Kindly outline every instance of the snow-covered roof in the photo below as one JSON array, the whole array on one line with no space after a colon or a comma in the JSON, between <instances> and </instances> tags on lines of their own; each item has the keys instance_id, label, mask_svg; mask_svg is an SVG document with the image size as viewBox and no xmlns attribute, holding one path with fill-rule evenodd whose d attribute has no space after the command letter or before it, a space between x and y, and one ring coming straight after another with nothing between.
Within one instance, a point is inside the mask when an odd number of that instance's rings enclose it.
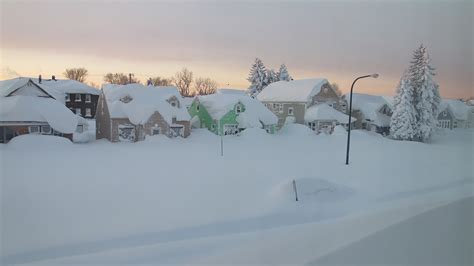
<instances>
[{"instance_id":1,"label":"snow-covered roof","mask_svg":"<svg viewBox=\"0 0 474 266\"><path fill-rule=\"evenodd\" d=\"M183 97L182 100L183 105L186 107L188 107L192 105L192 101L193 102L195 97Z\"/></svg>"},{"instance_id":2,"label":"snow-covered roof","mask_svg":"<svg viewBox=\"0 0 474 266\"><path fill-rule=\"evenodd\" d=\"M74 114L66 107L61 103L52 98L39 97L35 96L11 96L7 97L0 97L0 122L47 122L54 130L64 133L72 133L75 131L80 118Z\"/></svg>"},{"instance_id":3,"label":"snow-covered roof","mask_svg":"<svg viewBox=\"0 0 474 266\"><path fill-rule=\"evenodd\" d=\"M378 126L390 126L390 117L379 112L380 108L386 104L390 109L393 103L388 102L386 96L381 96L365 94L357 93L353 93L352 104L352 110L359 110L363 115L365 119L369 120ZM345 95L346 99L349 100L350 95Z\"/></svg>"},{"instance_id":4,"label":"snow-covered roof","mask_svg":"<svg viewBox=\"0 0 474 266\"><path fill-rule=\"evenodd\" d=\"M257 99L261 101L267 101L290 102L308 102L312 97L320 92L322 86L329 82L323 78L317 78L315 79L306 79L287 81L280 81L272 83L266 87L257 95Z\"/></svg>"},{"instance_id":5,"label":"snow-covered roof","mask_svg":"<svg viewBox=\"0 0 474 266\"><path fill-rule=\"evenodd\" d=\"M467 120L468 118L468 114L470 110L470 106L466 105L467 104L461 101L462 100L448 99L443 99L441 103L441 105L439 109L440 112L444 110L445 110L448 106L455 118L459 120Z\"/></svg>"},{"instance_id":6,"label":"snow-covered roof","mask_svg":"<svg viewBox=\"0 0 474 266\"><path fill-rule=\"evenodd\" d=\"M85 94L100 95L100 90L92 87L86 84L75 80L61 79L51 80L53 79L44 79L43 77L41 84L43 86L45 86L55 90L60 93L76 93ZM38 78L31 79L38 84Z\"/></svg>"},{"instance_id":7,"label":"snow-covered roof","mask_svg":"<svg viewBox=\"0 0 474 266\"><path fill-rule=\"evenodd\" d=\"M39 84L38 84L29 78L18 77L20 78L16 78L7 80L1 80L0 83L0 96L6 96L10 94L16 90L23 87L30 85L35 88L27 91L25 90L20 94L24 95L35 96L49 96L54 97L55 95L50 94L50 92L45 88Z\"/></svg>"},{"instance_id":8,"label":"snow-covered roof","mask_svg":"<svg viewBox=\"0 0 474 266\"><path fill-rule=\"evenodd\" d=\"M179 121L183 121L190 120L190 117L185 107L181 106L173 106L167 101L174 95L179 101L183 101L181 96L175 87L158 87L148 86L146 87L140 84L130 84L124 85L108 84L104 84L103 89L111 117L112 118L127 118L134 124L145 124L155 112L159 112L168 123L171 124L174 117ZM130 98L132 101L121 101L125 98Z\"/></svg>"},{"instance_id":9,"label":"snow-covered roof","mask_svg":"<svg viewBox=\"0 0 474 266\"><path fill-rule=\"evenodd\" d=\"M304 121L309 122L320 120L335 120L341 123L347 124L348 122L349 116L337 110L330 106L325 103L321 103L312 106L307 109L304 116ZM356 121L356 119L352 117L352 121Z\"/></svg>"},{"instance_id":10,"label":"snow-covered roof","mask_svg":"<svg viewBox=\"0 0 474 266\"><path fill-rule=\"evenodd\" d=\"M245 94L235 94L219 93L220 92L214 94L196 97L200 104L204 106L212 118L218 120L220 119L235 107L238 102L244 105L245 111L238 114L237 121L242 128L257 127L261 127L262 123L268 125L277 124L278 118L259 101Z\"/></svg>"}]
</instances>

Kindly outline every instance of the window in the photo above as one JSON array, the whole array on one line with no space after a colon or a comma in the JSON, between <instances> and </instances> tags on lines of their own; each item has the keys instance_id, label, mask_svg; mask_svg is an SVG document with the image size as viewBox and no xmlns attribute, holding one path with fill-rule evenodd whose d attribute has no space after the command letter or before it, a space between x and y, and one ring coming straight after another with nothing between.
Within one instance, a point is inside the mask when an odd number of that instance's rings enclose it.
<instances>
[{"instance_id":1,"label":"window","mask_svg":"<svg viewBox=\"0 0 474 266\"><path fill-rule=\"evenodd\" d=\"M293 107L288 107L288 112L287 110L288 114L289 115L294 115L294 111Z\"/></svg>"},{"instance_id":2,"label":"window","mask_svg":"<svg viewBox=\"0 0 474 266\"><path fill-rule=\"evenodd\" d=\"M81 133L83 133L84 129L83 125L77 125L76 130L76 132Z\"/></svg>"},{"instance_id":3,"label":"window","mask_svg":"<svg viewBox=\"0 0 474 266\"><path fill-rule=\"evenodd\" d=\"M41 133L44 134L51 134L51 127L48 125L44 125L46 126L41 126Z\"/></svg>"},{"instance_id":4,"label":"window","mask_svg":"<svg viewBox=\"0 0 474 266\"><path fill-rule=\"evenodd\" d=\"M85 109L86 113L85 116L87 117L91 117L92 116L91 113L91 108L87 108Z\"/></svg>"},{"instance_id":5,"label":"window","mask_svg":"<svg viewBox=\"0 0 474 266\"><path fill-rule=\"evenodd\" d=\"M200 107L200 105L198 103L196 106L196 109L199 113Z\"/></svg>"},{"instance_id":6,"label":"window","mask_svg":"<svg viewBox=\"0 0 474 266\"><path fill-rule=\"evenodd\" d=\"M75 102L81 102L81 95L79 94L75 94Z\"/></svg>"},{"instance_id":7,"label":"window","mask_svg":"<svg viewBox=\"0 0 474 266\"><path fill-rule=\"evenodd\" d=\"M40 127L38 126L30 126L29 129L29 133L39 133L40 131Z\"/></svg>"},{"instance_id":8,"label":"window","mask_svg":"<svg viewBox=\"0 0 474 266\"><path fill-rule=\"evenodd\" d=\"M212 124L211 127L212 130L215 130L216 126L215 124Z\"/></svg>"},{"instance_id":9,"label":"window","mask_svg":"<svg viewBox=\"0 0 474 266\"><path fill-rule=\"evenodd\" d=\"M242 111L242 105L241 104L237 104L236 107L236 113L241 113Z\"/></svg>"},{"instance_id":10,"label":"window","mask_svg":"<svg viewBox=\"0 0 474 266\"><path fill-rule=\"evenodd\" d=\"M82 117L81 108L77 108L75 109L76 111L74 112L78 115L81 115Z\"/></svg>"},{"instance_id":11,"label":"window","mask_svg":"<svg viewBox=\"0 0 474 266\"><path fill-rule=\"evenodd\" d=\"M172 107L176 107L177 105L176 101L171 101L170 103Z\"/></svg>"},{"instance_id":12,"label":"window","mask_svg":"<svg viewBox=\"0 0 474 266\"><path fill-rule=\"evenodd\" d=\"M90 94L86 94L85 97L85 101L86 103L90 103L91 101L91 95Z\"/></svg>"},{"instance_id":13,"label":"window","mask_svg":"<svg viewBox=\"0 0 474 266\"><path fill-rule=\"evenodd\" d=\"M65 99L66 102L70 102L70 94L66 94Z\"/></svg>"},{"instance_id":14,"label":"window","mask_svg":"<svg viewBox=\"0 0 474 266\"><path fill-rule=\"evenodd\" d=\"M152 128L152 135L159 135L160 133L160 129L156 124L155 127Z\"/></svg>"}]
</instances>

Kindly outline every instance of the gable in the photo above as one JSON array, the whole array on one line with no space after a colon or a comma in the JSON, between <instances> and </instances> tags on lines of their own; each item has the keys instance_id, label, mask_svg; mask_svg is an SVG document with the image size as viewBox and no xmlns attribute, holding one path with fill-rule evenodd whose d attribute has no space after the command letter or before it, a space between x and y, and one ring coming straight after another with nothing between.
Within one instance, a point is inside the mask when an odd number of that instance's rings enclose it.
<instances>
[{"instance_id":1,"label":"gable","mask_svg":"<svg viewBox=\"0 0 474 266\"><path fill-rule=\"evenodd\" d=\"M13 96L32 96L41 97L54 98L44 90L36 84L30 79L30 80L23 85L15 89L6 96L6 97Z\"/></svg>"}]
</instances>

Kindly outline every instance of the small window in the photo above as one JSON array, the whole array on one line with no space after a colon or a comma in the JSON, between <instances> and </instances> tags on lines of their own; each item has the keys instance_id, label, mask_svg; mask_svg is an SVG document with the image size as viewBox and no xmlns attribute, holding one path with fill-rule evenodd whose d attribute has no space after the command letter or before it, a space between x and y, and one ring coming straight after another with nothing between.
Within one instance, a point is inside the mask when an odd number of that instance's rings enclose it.
<instances>
[{"instance_id":1,"label":"small window","mask_svg":"<svg viewBox=\"0 0 474 266\"><path fill-rule=\"evenodd\" d=\"M86 108L85 111L86 111L85 116L87 117L91 117L92 116L91 113L91 108Z\"/></svg>"},{"instance_id":2,"label":"small window","mask_svg":"<svg viewBox=\"0 0 474 266\"><path fill-rule=\"evenodd\" d=\"M156 126L152 128L152 135L159 135L160 133L160 128L157 126Z\"/></svg>"},{"instance_id":3,"label":"small window","mask_svg":"<svg viewBox=\"0 0 474 266\"><path fill-rule=\"evenodd\" d=\"M212 124L211 127L212 130L215 130L216 126L215 124Z\"/></svg>"},{"instance_id":4,"label":"small window","mask_svg":"<svg viewBox=\"0 0 474 266\"><path fill-rule=\"evenodd\" d=\"M200 109L200 105L198 103L196 106L196 110L199 111Z\"/></svg>"},{"instance_id":5,"label":"small window","mask_svg":"<svg viewBox=\"0 0 474 266\"><path fill-rule=\"evenodd\" d=\"M81 95L79 94L75 94L75 102L81 102Z\"/></svg>"},{"instance_id":6,"label":"small window","mask_svg":"<svg viewBox=\"0 0 474 266\"><path fill-rule=\"evenodd\" d=\"M273 109L277 109L277 103L273 103Z\"/></svg>"},{"instance_id":7,"label":"small window","mask_svg":"<svg viewBox=\"0 0 474 266\"><path fill-rule=\"evenodd\" d=\"M177 105L176 101L171 101L170 103L172 107L176 107Z\"/></svg>"},{"instance_id":8,"label":"small window","mask_svg":"<svg viewBox=\"0 0 474 266\"><path fill-rule=\"evenodd\" d=\"M66 102L70 102L70 94L66 94L65 99Z\"/></svg>"},{"instance_id":9,"label":"small window","mask_svg":"<svg viewBox=\"0 0 474 266\"><path fill-rule=\"evenodd\" d=\"M236 107L236 113L241 113L242 111L242 105L241 104L237 104Z\"/></svg>"},{"instance_id":10,"label":"small window","mask_svg":"<svg viewBox=\"0 0 474 266\"><path fill-rule=\"evenodd\" d=\"M48 125L44 125L46 126L41 126L41 133L44 134L51 134L51 127Z\"/></svg>"},{"instance_id":11,"label":"small window","mask_svg":"<svg viewBox=\"0 0 474 266\"><path fill-rule=\"evenodd\" d=\"M40 127L38 126L30 126L29 129L29 133L39 133L40 131Z\"/></svg>"},{"instance_id":12,"label":"small window","mask_svg":"<svg viewBox=\"0 0 474 266\"><path fill-rule=\"evenodd\" d=\"M74 112L78 115L81 115L82 117L81 108L77 108L75 109L76 111Z\"/></svg>"},{"instance_id":13,"label":"small window","mask_svg":"<svg viewBox=\"0 0 474 266\"><path fill-rule=\"evenodd\" d=\"M83 133L84 129L83 125L77 125L76 130L76 132L81 133Z\"/></svg>"},{"instance_id":14,"label":"small window","mask_svg":"<svg viewBox=\"0 0 474 266\"><path fill-rule=\"evenodd\" d=\"M85 97L85 101L86 103L90 103L91 101L91 95L90 94L86 94Z\"/></svg>"},{"instance_id":15,"label":"small window","mask_svg":"<svg viewBox=\"0 0 474 266\"><path fill-rule=\"evenodd\" d=\"M289 107L288 110L288 115L294 115L294 111L293 107Z\"/></svg>"}]
</instances>

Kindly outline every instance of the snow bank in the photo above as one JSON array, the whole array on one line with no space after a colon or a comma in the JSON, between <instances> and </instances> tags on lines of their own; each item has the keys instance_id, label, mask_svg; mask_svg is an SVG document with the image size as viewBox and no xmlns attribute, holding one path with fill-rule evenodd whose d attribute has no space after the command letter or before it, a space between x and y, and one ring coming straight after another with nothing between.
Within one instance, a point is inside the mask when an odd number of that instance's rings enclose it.
<instances>
[{"instance_id":1,"label":"snow bank","mask_svg":"<svg viewBox=\"0 0 474 266\"><path fill-rule=\"evenodd\" d=\"M332 135L337 135L335 136L341 135L347 136L345 135L347 135L347 131L343 126L339 125L335 127Z\"/></svg>"},{"instance_id":2,"label":"snow bank","mask_svg":"<svg viewBox=\"0 0 474 266\"><path fill-rule=\"evenodd\" d=\"M6 145L9 149L24 150L29 150L33 147L38 150L44 149L49 150L64 147L73 147L72 142L68 139L60 136L42 135L30 134L26 134L15 137L9 141Z\"/></svg>"},{"instance_id":3,"label":"snow bank","mask_svg":"<svg viewBox=\"0 0 474 266\"><path fill-rule=\"evenodd\" d=\"M299 124L285 124L278 132L277 134L290 137L297 137L310 136L314 136L315 134L314 133L308 126Z\"/></svg>"},{"instance_id":4,"label":"snow bank","mask_svg":"<svg viewBox=\"0 0 474 266\"><path fill-rule=\"evenodd\" d=\"M321 78L315 79L306 79L287 81L280 81L272 83L266 87L258 94L257 99L261 101L294 102L308 102L312 97L320 92L322 86L329 82L325 79Z\"/></svg>"},{"instance_id":5,"label":"snow bank","mask_svg":"<svg viewBox=\"0 0 474 266\"><path fill-rule=\"evenodd\" d=\"M304 121L309 122L320 120L334 120L339 122L340 123L347 124L348 122L349 116L344 114L344 113L338 111L332 107L325 103L321 103L312 106L307 109L304 116ZM352 117L352 121L356 121L356 119Z\"/></svg>"},{"instance_id":6,"label":"snow bank","mask_svg":"<svg viewBox=\"0 0 474 266\"><path fill-rule=\"evenodd\" d=\"M351 197L355 192L354 190L346 186L337 184L324 179L310 178L300 178L296 179L295 178L299 201L333 202L338 201L345 200ZM287 180L282 183L277 185L270 193L271 196L286 201L295 201L295 195L293 185L293 180Z\"/></svg>"}]
</instances>

